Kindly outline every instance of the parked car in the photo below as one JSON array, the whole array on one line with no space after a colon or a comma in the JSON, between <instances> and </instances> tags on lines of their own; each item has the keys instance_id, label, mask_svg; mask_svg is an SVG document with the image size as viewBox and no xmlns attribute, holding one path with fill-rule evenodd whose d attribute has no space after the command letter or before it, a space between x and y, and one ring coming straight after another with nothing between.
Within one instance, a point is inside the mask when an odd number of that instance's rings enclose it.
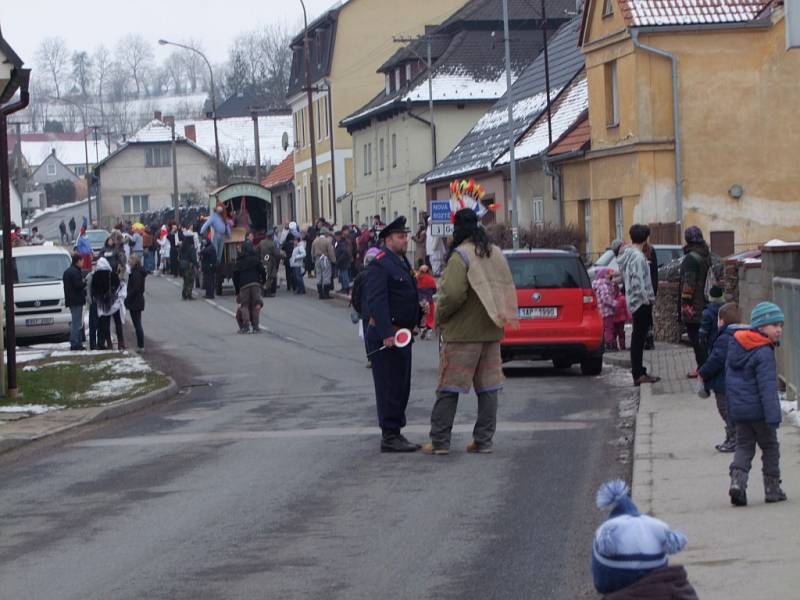
<instances>
[{"instance_id":1,"label":"parked car","mask_svg":"<svg viewBox=\"0 0 800 600\"><path fill-rule=\"evenodd\" d=\"M88 239L92 248L93 260L96 260L102 252L106 239L110 236L109 232L103 229L92 229L86 231L86 236Z\"/></svg>"},{"instance_id":2,"label":"parked car","mask_svg":"<svg viewBox=\"0 0 800 600\"><path fill-rule=\"evenodd\" d=\"M69 340L70 311L65 305L62 275L71 263L70 252L49 242L40 246L23 246L12 249L14 283L15 327L17 339L57 336L64 340ZM5 273L0 272L0 281L4 280Z\"/></svg>"},{"instance_id":3,"label":"parked car","mask_svg":"<svg viewBox=\"0 0 800 600\"><path fill-rule=\"evenodd\" d=\"M683 256L683 247L679 245L670 245L654 244L653 248L656 254L657 263L660 267L668 264L676 260L682 260ZM612 250L609 249L600 256L592 265L588 271L591 280L593 280L598 267L606 267L616 271L620 270L617 259Z\"/></svg>"},{"instance_id":4,"label":"parked car","mask_svg":"<svg viewBox=\"0 0 800 600\"><path fill-rule=\"evenodd\" d=\"M517 330L507 328L501 344L502 362L517 360L552 360L555 368L566 369L579 362L583 375L596 375L602 372L604 346L603 339L603 324L587 271L579 256L571 252L559 250L520 250L505 252L517 292L520 326Z\"/></svg>"}]
</instances>

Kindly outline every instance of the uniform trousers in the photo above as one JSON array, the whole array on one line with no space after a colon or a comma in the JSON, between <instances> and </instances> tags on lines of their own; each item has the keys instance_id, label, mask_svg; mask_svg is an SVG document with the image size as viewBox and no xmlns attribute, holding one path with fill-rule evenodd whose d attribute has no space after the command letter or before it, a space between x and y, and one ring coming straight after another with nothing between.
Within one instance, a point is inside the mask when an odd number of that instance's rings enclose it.
<instances>
[{"instance_id":1,"label":"uniform trousers","mask_svg":"<svg viewBox=\"0 0 800 600\"><path fill-rule=\"evenodd\" d=\"M372 372L375 388L378 419L379 425L384 432L398 433L406 424L406 418L405 413L409 398L411 386L412 344L402 348L393 347L376 352L383 344L375 328L370 326L367 333L367 344L368 352L375 352L370 358L372 365Z\"/></svg>"}]
</instances>

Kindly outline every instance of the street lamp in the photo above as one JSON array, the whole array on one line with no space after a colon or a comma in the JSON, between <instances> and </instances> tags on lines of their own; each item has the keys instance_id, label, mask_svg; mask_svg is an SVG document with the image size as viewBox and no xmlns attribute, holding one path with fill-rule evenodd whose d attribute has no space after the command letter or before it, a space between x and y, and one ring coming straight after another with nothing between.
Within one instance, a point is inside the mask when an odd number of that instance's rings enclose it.
<instances>
[{"instance_id":1,"label":"street lamp","mask_svg":"<svg viewBox=\"0 0 800 600\"><path fill-rule=\"evenodd\" d=\"M191 46L162 39L158 40L159 45L172 45L198 54L204 61L209 70L211 91L212 115L215 144L216 168L216 186L219 187L221 178L220 173L220 156L218 136L217 121L216 95L214 79L212 67L208 59L203 52Z\"/></svg>"}]
</instances>

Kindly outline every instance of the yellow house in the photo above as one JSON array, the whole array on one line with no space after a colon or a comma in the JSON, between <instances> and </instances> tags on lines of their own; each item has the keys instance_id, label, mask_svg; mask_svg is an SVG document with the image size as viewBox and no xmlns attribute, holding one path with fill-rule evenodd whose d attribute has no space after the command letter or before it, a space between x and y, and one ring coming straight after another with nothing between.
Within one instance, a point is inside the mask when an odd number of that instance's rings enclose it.
<instances>
[{"instance_id":1,"label":"yellow house","mask_svg":"<svg viewBox=\"0 0 800 600\"><path fill-rule=\"evenodd\" d=\"M723 256L776 238L800 240L798 148L800 144L800 118L797 111L797 81L800 74L800 51L785 48L785 19L782 5L772 0L586 0L580 42L586 60L589 100L588 126L590 141L587 149L564 154L552 164L560 178L565 219L584 229L588 254L600 253L635 222L654 224L655 242L679 243L681 230L694 224L702 228L714 251Z\"/></svg>"},{"instance_id":2,"label":"yellow house","mask_svg":"<svg viewBox=\"0 0 800 600\"><path fill-rule=\"evenodd\" d=\"M299 223L311 223L313 214L339 224L350 220L348 195L353 192L353 143L347 131L335 125L370 100L384 83L384 76L376 71L400 47L393 39L424 34L425 24L441 22L464 4L466 0L409 0L399 3L395 0L347 0L319 17L308 25L313 122L317 159L317 179L312 178L311 139L305 73L303 30L292 40L293 60L287 97L293 114L295 148L294 152L296 215ZM312 197L317 194L317 210L312 211Z\"/></svg>"}]
</instances>

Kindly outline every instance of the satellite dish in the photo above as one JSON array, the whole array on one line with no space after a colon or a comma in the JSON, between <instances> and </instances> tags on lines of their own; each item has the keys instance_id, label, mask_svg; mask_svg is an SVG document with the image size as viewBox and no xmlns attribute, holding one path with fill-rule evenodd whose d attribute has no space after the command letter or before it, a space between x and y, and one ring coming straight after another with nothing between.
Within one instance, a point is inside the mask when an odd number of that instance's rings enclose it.
<instances>
[{"instance_id":1,"label":"satellite dish","mask_svg":"<svg viewBox=\"0 0 800 600\"><path fill-rule=\"evenodd\" d=\"M288 132L285 131L282 136L282 146L284 151L288 150L289 145L289 141Z\"/></svg>"}]
</instances>

